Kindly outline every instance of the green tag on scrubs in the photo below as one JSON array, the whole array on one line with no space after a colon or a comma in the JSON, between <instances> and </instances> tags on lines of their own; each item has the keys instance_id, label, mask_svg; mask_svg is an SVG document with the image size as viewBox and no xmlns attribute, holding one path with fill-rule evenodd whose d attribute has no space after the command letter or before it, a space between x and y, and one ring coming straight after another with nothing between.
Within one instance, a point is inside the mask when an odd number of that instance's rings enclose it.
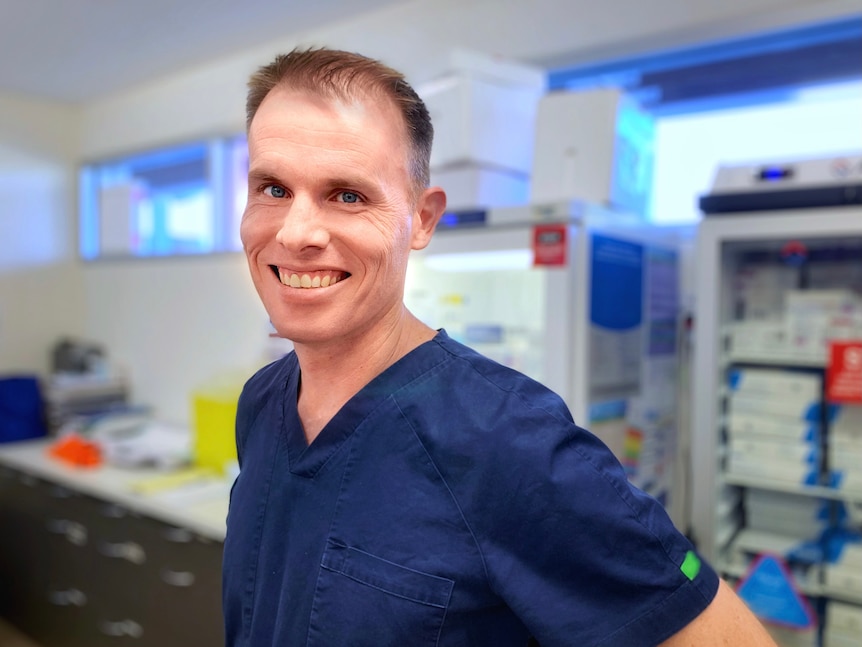
<instances>
[{"instance_id":1,"label":"green tag on scrubs","mask_svg":"<svg viewBox=\"0 0 862 647\"><path fill-rule=\"evenodd\" d=\"M685 558L680 568L682 572L689 580L693 581L700 571L701 565L701 561L693 550L689 550L686 554Z\"/></svg>"}]
</instances>

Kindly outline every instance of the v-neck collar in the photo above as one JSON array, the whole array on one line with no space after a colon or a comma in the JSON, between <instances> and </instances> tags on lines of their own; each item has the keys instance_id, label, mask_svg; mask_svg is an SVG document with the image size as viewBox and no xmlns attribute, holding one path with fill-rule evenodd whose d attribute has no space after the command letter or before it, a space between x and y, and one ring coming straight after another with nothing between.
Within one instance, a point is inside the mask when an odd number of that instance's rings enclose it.
<instances>
[{"instance_id":1,"label":"v-neck collar","mask_svg":"<svg viewBox=\"0 0 862 647\"><path fill-rule=\"evenodd\" d=\"M313 478L329 459L337 452L362 422L376 409L396 392L441 362L439 351L440 342L447 340L449 336L441 328L435 337L414 349L390 366L349 399L325 426L311 443L307 443L303 427L299 417L297 405L301 371L295 353L291 358L294 365L286 384L283 406L284 416L284 429L290 470L293 474Z\"/></svg>"}]
</instances>

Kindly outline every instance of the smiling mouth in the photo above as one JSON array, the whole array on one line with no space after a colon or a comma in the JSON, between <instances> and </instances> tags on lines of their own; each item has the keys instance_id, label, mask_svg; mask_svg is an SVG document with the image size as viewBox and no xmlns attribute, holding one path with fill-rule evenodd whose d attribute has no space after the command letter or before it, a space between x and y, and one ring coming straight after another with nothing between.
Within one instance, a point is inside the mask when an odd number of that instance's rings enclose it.
<instances>
[{"instance_id":1,"label":"smiling mouth","mask_svg":"<svg viewBox=\"0 0 862 647\"><path fill-rule=\"evenodd\" d=\"M278 267L274 265L270 265L271 269L280 282L284 285L292 288L307 289L323 288L330 287L343 280L350 277L349 273L341 271L327 270L299 273Z\"/></svg>"}]
</instances>

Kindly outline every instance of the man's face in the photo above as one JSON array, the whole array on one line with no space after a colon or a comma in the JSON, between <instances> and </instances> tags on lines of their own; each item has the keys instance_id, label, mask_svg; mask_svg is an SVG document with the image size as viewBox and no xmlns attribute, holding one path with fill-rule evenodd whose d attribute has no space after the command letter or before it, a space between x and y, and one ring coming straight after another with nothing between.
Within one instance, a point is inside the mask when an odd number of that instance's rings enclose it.
<instances>
[{"instance_id":1,"label":"man's face","mask_svg":"<svg viewBox=\"0 0 862 647\"><path fill-rule=\"evenodd\" d=\"M277 87L265 97L249 129L249 196L240 231L254 284L277 332L299 344L316 344L349 340L396 319L401 313L405 270L410 249L416 246L414 232L415 214L403 120L390 100L370 99L349 103L328 100L303 92Z\"/></svg>"}]
</instances>

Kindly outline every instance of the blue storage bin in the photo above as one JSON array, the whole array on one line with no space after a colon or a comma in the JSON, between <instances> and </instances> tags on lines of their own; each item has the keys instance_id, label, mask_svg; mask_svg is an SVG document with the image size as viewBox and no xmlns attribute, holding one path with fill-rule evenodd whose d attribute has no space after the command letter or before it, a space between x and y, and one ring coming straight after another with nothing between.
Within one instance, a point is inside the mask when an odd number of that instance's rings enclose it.
<instances>
[{"instance_id":1,"label":"blue storage bin","mask_svg":"<svg viewBox=\"0 0 862 647\"><path fill-rule=\"evenodd\" d=\"M38 378L34 376L7 376L0 378L0 443L15 441L46 436L48 432L46 421L45 408Z\"/></svg>"}]
</instances>

